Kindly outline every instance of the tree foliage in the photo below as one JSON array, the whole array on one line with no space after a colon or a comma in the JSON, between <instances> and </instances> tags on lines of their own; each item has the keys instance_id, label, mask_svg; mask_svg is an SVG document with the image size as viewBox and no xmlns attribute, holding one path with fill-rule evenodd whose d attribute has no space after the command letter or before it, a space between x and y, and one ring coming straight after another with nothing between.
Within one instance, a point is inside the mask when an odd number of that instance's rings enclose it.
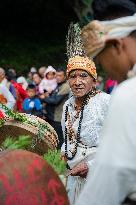
<instances>
[{"instance_id":1,"label":"tree foliage","mask_svg":"<svg viewBox=\"0 0 136 205\"><path fill-rule=\"evenodd\" d=\"M82 24L86 23L91 17L91 4L92 0L27 0L1 0L0 9L0 45L1 49L0 56L0 66L3 66L5 68L13 67L18 70L26 72L33 65L37 67L44 65L46 66L50 64L57 67L61 65L64 66L66 65L66 40L67 30L69 25L71 21L77 22L78 21Z\"/></svg>"}]
</instances>

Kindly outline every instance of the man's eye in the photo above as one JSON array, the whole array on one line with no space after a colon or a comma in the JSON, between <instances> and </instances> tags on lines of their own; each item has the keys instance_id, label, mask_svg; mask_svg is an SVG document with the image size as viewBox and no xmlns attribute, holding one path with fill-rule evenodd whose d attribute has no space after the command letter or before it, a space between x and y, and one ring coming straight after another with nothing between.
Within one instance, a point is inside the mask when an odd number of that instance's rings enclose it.
<instances>
[{"instance_id":1,"label":"man's eye","mask_svg":"<svg viewBox=\"0 0 136 205\"><path fill-rule=\"evenodd\" d=\"M88 73L82 73L81 72L80 77L84 77L82 78L87 77L88 77Z\"/></svg>"},{"instance_id":2,"label":"man's eye","mask_svg":"<svg viewBox=\"0 0 136 205\"><path fill-rule=\"evenodd\" d=\"M70 73L69 78L75 78L75 74L71 74Z\"/></svg>"}]
</instances>

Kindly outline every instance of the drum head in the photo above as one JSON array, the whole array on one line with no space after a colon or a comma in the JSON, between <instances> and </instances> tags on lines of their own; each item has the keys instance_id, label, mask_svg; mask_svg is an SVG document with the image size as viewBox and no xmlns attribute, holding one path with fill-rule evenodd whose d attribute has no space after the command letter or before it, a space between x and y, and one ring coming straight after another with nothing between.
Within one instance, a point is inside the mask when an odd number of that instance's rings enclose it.
<instances>
[{"instance_id":1,"label":"drum head","mask_svg":"<svg viewBox=\"0 0 136 205\"><path fill-rule=\"evenodd\" d=\"M34 153L24 150L7 150L0 153L0 168L1 166L0 173L0 204L3 205L7 204L10 205L48 205L69 205L67 194L64 186L56 173L48 163L40 156Z\"/></svg>"}]
</instances>

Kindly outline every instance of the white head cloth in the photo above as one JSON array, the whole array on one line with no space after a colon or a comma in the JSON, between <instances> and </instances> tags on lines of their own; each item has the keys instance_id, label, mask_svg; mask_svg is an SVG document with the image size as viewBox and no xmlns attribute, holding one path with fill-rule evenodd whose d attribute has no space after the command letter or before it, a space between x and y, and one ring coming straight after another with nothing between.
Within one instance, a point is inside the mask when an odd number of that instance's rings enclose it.
<instances>
[{"instance_id":1,"label":"white head cloth","mask_svg":"<svg viewBox=\"0 0 136 205\"><path fill-rule=\"evenodd\" d=\"M120 38L122 38L128 36L132 31L136 30L136 14L135 14L132 16L123 17L113 20L101 21L97 21L95 20L91 22L82 29L82 37L86 52L88 56L92 58L96 56L100 51L102 51L105 46L106 42L107 41L111 39Z\"/></svg>"},{"instance_id":2,"label":"white head cloth","mask_svg":"<svg viewBox=\"0 0 136 205\"><path fill-rule=\"evenodd\" d=\"M28 84L26 80L23 76L21 76L17 78L17 83L21 84L24 89L26 90L28 86Z\"/></svg>"}]
</instances>

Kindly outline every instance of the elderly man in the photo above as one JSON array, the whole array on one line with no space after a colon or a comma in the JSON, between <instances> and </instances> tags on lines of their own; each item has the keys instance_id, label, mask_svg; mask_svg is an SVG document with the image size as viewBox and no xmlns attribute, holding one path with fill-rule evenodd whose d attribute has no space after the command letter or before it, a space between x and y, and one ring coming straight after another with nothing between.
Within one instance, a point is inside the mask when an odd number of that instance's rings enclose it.
<instances>
[{"instance_id":1,"label":"elderly man","mask_svg":"<svg viewBox=\"0 0 136 205\"><path fill-rule=\"evenodd\" d=\"M4 69L0 67L0 84L6 87L8 87L6 88L10 91L14 98L16 98L16 92L14 86L8 81L6 77L5 70Z\"/></svg>"},{"instance_id":2,"label":"elderly man","mask_svg":"<svg viewBox=\"0 0 136 205\"><path fill-rule=\"evenodd\" d=\"M4 69L0 67L0 83L8 88L9 88L9 84L7 79L6 78L5 70Z\"/></svg>"},{"instance_id":3,"label":"elderly man","mask_svg":"<svg viewBox=\"0 0 136 205\"><path fill-rule=\"evenodd\" d=\"M44 74L46 70L46 68L47 67L43 66L39 68L38 71L39 74L41 78L44 78Z\"/></svg>"},{"instance_id":4,"label":"elderly man","mask_svg":"<svg viewBox=\"0 0 136 205\"><path fill-rule=\"evenodd\" d=\"M108 72L109 76L121 82L125 81L119 85L114 92L112 98L108 116L102 133L103 136L96 160L96 164L94 172L90 172L86 185L76 205L121 205L127 196L135 201L136 201L135 192L136 194L136 136L135 131L136 119L135 115L136 109L136 76L128 80L124 81L127 77L129 71L135 70L136 66L136 15L132 15L132 10L134 11L134 6L131 10L131 7L123 9L123 3L121 8L118 4L116 0L117 9L115 14L115 10L108 12L108 6L104 13L106 21L93 21L83 28L82 35L86 51L89 56L95 58L96 62L103 66L104 69ZM116 19L114 20L107 20L109 19ZM107 12L107 18L106 15L106 10ZM134 205L136 202L133 202Z\"/></svg>"},{"instance_id":5,"label":"elderly man","mask_svg":"<svg viewBox=\"0 0 136 205\"><path fill-rule=\"evenodd\" d=\"M0 102L1 104L5 104L9 109L14 109L15 103L16 102L13 96L7 88L6 86L0 84ZM1 106L0 104L0 110L3 110Z\"/></svg>"}]
</instances>

